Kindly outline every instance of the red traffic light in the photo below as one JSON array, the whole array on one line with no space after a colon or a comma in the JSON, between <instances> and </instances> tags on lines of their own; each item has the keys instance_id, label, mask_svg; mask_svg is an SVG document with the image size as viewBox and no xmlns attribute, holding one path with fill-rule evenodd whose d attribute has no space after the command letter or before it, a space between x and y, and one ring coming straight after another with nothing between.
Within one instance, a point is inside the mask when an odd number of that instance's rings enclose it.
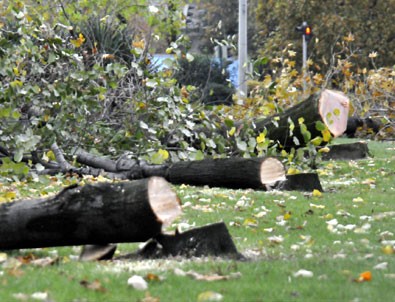
<instances>
[{"instance_id":1,"label":"red traffic light","mask_svg":"<svg viewBox=\"0 0 395 302\"><path fill-rule=\"evenodd\" d=\"M304 34L308 36L310 36L312 32L311 29L311 27L310 26L306 26L304 29Z\"/></svg>"}]
</instances>

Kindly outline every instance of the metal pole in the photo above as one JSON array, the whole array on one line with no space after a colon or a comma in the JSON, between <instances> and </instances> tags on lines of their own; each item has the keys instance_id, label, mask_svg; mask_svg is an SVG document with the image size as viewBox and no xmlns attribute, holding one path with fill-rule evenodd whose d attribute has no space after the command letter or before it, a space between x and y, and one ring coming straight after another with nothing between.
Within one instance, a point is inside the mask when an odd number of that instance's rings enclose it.
<instances>
[{"instance_id":1,"label":"metal pole","mask_svg":"<svg viewBox=\"0 0 395 302\"><path fill-rule=\"evenodd\" d=\"M238 38L238 99L237 104L243 104L243 100L246 98L247 94L246 69L247 71L247 0L239 0L239 15Z\"/></svg>"}]
</instances>

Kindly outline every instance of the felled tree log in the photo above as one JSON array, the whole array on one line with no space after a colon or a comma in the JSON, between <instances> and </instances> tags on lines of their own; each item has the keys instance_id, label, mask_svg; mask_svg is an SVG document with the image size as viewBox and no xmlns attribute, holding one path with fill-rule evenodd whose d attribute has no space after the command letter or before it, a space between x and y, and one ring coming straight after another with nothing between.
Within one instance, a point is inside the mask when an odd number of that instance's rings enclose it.
<instances>
[{"instance_id":1,"label":"felled tree log","mask_svg":"<svg viewBox=\"0 0 395 302\"><path fill-rule=\"evenodd\" d=\"M187 161L175 163L169 166L166 175L167 180L174 184L187 184L199 186L207 185L214 187L264 189L274 186L277 182L285 180L285 169L281 162L275 158L269 157L267 158L252 158L248 159L242 158L208 159L197 161Z\"/></svg>"},{"instance_id":2,"label":"felled tree log","mask_svg":"<svg viewBox=\"0 0 395 302\"><path fill-rule=\"evenodd\" d=\"M255 132L258 133L268 130L266 136L286 149L302 147L306 142L299 123L299 119L303 117L303 123L311 134L311 139L322 135L321 131L317 129L317 122L321 122L326 126L333 137L338 137L346 131L349 108L349 100L343 93L336 91L328 90L324 90L320 93L314 94L300 103L286 110L281 114L273 116L260 120L255 121ZM295 127L291 136L290 129L290 121L291 119Z\"/></svg>"},{"instance_id":3,"label":"felled tree log","mask_svg":"<svg viewBox=\"0 0 395 302\"><path fill-rule=\"evenodd\" d=\"M283 165L278 159L271 157L265 158L254 158L250 159L240 158L212 159L206 159L198 161L182 161L167 165L150 165L142 161L134 161L130 159L122 158L116 161L116 165L118 172L110 172L116 176L126 177L129 179L135 179L156 176L162 177L174 184L187 184L201 186L207 185L215 187L238 188L267 189L272 186L277 182L285 180L285 170ZM106 165L106 159L102 157L95 157L96 159L94 166L105 169ZM85 153L83 157L77 156L77 160L82 161L81 163L87 164L92 162L83 159L90 158ZM114 167L110 161L108 165L110 165L111 171L114 171ZM103 165L97 163L102 161Z\"/></svg>"},{"instance_id":4,"label":"felled tree log","mask_svg":"<svg viewBox=\"0 0 395 302\"><path fill-rule=\"evenodd\" d=\"M162 225L170 223L181 213L179 199L166 180L157 177L128 182L112 183L100 183L92 185L78 186L70 186L52 198L29 200L22 200L0 205L0 249L13 249L92 244L103 245L120 242L143 242L161 233Z\"/></svg>"}]
</instances>

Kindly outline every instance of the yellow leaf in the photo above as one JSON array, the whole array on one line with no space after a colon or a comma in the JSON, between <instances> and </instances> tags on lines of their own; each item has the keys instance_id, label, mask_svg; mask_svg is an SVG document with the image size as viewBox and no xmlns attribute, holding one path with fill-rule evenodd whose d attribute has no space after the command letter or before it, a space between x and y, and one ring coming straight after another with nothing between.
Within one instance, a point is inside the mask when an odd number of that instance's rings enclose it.
<instances>
[{"instance_id":1,"label":"yellow leaf","mask_svg":"<svg viewBox=\"0 0 395 302\"><path fill-rule=\"evenodd\" d=\"M80 33L78 38L76 39L71 39L70 41L74 47L78 48L82 46L81 45L85 42L85 38L82 33Z\"/></svg>"},{"instance_id":2,"label":"yellow leaf","mask_svg":"<svg viewBox=\"0 0 395 302\"><path fill-rule=\"evenodd\" d=\"M168 151L167 150L159 149L158 152L162 157L164 160L168 159L169 155Z\"/></svg>"},{"instance_id":3,"label":"yellow leaf","mask_svg":"<svg viewBox=\"0 0 395 302\"><path fill-rule=\"evenodd\" d=\"M20 75L19 71L17 67L15 67L14 66L13 71L16 76L19 76Z\"/></svg>"},{"instance_id":4,"label":"yellow leaf","mask_svg":"<svg viewBox=\"0 0 395 302\"><path fill-rule=\"evenodd\" d=\"M327 129L324 130L320 132L322 132L323 141L325 142L329 142L331 138L331 134L329 130Z\"/></svg>"},{"instance_id":5,"label":"yellow leaf","mask_svg":"<svg viewBox=\"0 0 395 302\"><path fill-rule=\"evenodd\" d=\"M49 160L56 161L56 159L55 155L52 150L49 150L46 154L46 155L48 159Z\"/></svg>"},{"instance_id":6,"label":"yellow leaf","mask_svg":"<svg viewBox=\"0 0 395 302\"><path fill-rule=\"evenodd\" d=\"M311 140L311 144L312 142L314 146L319 146L322 142L322 138L318 136Z\"/></svg>"},{"instance_id":7,"label":"yellow leaf","mask_svg":"<svg viewBox=\"0 0 395 302\"><path fill-rule=\"evenodd\" d=\"M289 175L299 174L300 172L299 170L293 167L290 167L287 172L288 176Z\"/></svg>"},{"instance_id":8,"label":"yellow leaf","mask_svg":"<svg viewBox=\"0 0 395 302\"><path fill-rule=\"evenodd\" d=\"M132 43L132 45L135 49L136 48L144 49L145 45L145 44L144 40L139 40L141 41L136 41Z\"/></svg>"},{"instance_id":9,"label":"yellow leaf","mask_svg":"<svg viewBox=\"0 0 395 302\"><path fill-rule=\"evenodd\" d=\"M115 58L116 57L112 54L104 54L103 53L102 58L106 60L111 60Z\"/></svg>"},{"instance_id":10,"label":"yellow leaf","mask_svg":"<svg viewBox=\"0 0 395 302\"><path fill-rule=\"evenodd\" d=\"M229 136L233 136L236 130L235 126L234 128L233 126L228 132Z\"/></svg>"},{"instance_id":11,"label":"yellow leaf","mask_svg":"<svg viewBox=\"0 0 395 302\"><path fill-rule=\"evenodd\" d=\"M291 218L291 214L292 213L288 212L286 213L285 213L283 218L285 219L283 220L289 220Z\"/></svg>"},{"instance_id":12,"label":"yellow leaf","mask_svg":"<svg viewBox=\"0 0 395 302\"><path fill-rule=\"evenodd\" d=\"M303 124L304 122L304 118L302 117L301 116L298 120L299 125L300 124Z\"/></svg>"},{"instance_id":13,"label":"yellow leaf","mask_svg":"<svg viewBox=\"0 0 395 302\"><path fill-rule=\"evenodd\" d=\"M16 193L11 191L9 191L3 194L3 195L6 199L11 200L16 198Z\"/></svg>"},{"instance_id":14,"label":"yellow leaf","mask_svg":"<svg viewBox=\"0 0 395 302\"><path fill-rule=\"evenodd\" d=\"M321 197L322 195L322 194L319 190L315 189L314 188L312 195L314 197Z\"/></svg>"},{"instance_id":15,"label":"yellow leaf","mask_svg":"<svg viewBox=\"0 0 395 302\"><path fill-rule=\"evenodd\" d=\"M356 197L355 199L354 197L352 201L356 203L359 203L364 201L363 198L359 197Z\"/></svg>"},{"instance_id":16,"label":"yellow leaf","mask_svg":"<svg viewBox=\"0 0 395 302\"><path fill-rule=\"evenodd\" d=\"M256 220L252 218L246 218L243 223L244 226L256 226L258 225L257 220Z\"/></svg>"},{"instance_id":17,"label":"yellow leaf","mask_svg":"<svg viewBox=\"0 0 395 302\"><path fill-rule=\"evenodd\" d=\"M257 143L260 144L258 143L263 143L265 140L265 135L262 131L260 134L256 139Z\"/></svg>"},{"instance_id":18,"label":"yellow leaf","mask_svg":"<svg viewBox=\"0 0 395 302\"><path fill-rule=\"evenodd\" d=\"M330 149L329 147L325 147L321 148L317 151L320 153L327 153L331 150Z\"/></svg>"},{"instance_id":19,"label":"yellow leaf","mask_svg":"<svg viewBox=\"0 0 395 302\"><path fill-rule=\"evenodd\" d=\"M394 254L395 252L394 248L390 245L385 245L387 246L382 247L382 250L384 254L389 255Z\"/></svg>"},{"instance_id":20,"label":"yellow leaf","mask_svg":"<svg viewBox=\"0 0 395 302\"><path fill-rule=\"evenodd\" d=\"M318 209L323 209L326 207L324 205L320 205L312 203L310 203L310 207Z\"/></svg>"}]
</instances>

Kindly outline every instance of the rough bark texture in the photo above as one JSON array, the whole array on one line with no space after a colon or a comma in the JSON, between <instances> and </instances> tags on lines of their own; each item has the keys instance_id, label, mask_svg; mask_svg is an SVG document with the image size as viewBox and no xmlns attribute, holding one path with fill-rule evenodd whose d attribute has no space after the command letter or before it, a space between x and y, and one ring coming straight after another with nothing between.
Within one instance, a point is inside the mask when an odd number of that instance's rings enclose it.
<instances>
[{"instance_id":1,"label":"rough bark texture","mask_svg":"<svg viewBox=\"0 0 395 302\"><path fill-rule=\"evenodd\" d=\"M120 242L143 242L161 233L162 224L169 223L181 213L179 200L166 181L162 178L154 177L153 178L121 183L100 183L92 185L78 186L70 186L55 196L47 199L23 200L0 205L0 249L36 248L41 247L93 244L104 244Z\"/></svg>"},{"instance_id":2,"label":"rough bark texture","mask_svg":"<svg viewBox=\"0 0 395 302\"><path fill-rule=\"evenodd\" d=\"M281 190L294 191L298 191L311 192L315 189L320 191L323 192L323 188L322 188L318 175L315 173L299 173L301 174L287 175L285 181L280 183L276 188L276 189Z\"/></svg>"},{"instance_id":3,"label":"rough bark texture","mask_svg":"<svg viewBox=\"0 0 395 302\"><path fill-rule=\"evenodd\" d=\"M322 158L325 160L353 160L362 159L368 157L370 153L369 152L368 146L366 142L356 142L354 143L333 145L329 146L329 152L323 154Z\"/></svg>"},{"instance_id":4,"label":"rough bark texture","mask_svg":"<svg viewBox=\"0 0 395 302\"><path fill-rule=\"evenodd\" d=\"M211 256L225 256L237 258L242 258L242 255L238 253L237 249L224 223L220 222L189 230L185 232L172 235L161 234L149 242L143 249L139 251L139 256L146 258L156 258L174 256L194 257Z\"/></svg>"},{"instance_id":5,"label":"rough bark texture","mask_svg":"<svg viewBox=\"0 0 395 302\"><path fill-rule=\"evenodd\" d=\"M285 170L281 162L274 158L253 158L249 159L239 158L217 159L207 159L199 161L192 161L178 162L171 165L168 169L167 176L168 181L175 184L187 184L199 186L207 185L213 187L240 188L265 189L273 185L277 182L285 179Z\"/></svg>"}]
</instances>

